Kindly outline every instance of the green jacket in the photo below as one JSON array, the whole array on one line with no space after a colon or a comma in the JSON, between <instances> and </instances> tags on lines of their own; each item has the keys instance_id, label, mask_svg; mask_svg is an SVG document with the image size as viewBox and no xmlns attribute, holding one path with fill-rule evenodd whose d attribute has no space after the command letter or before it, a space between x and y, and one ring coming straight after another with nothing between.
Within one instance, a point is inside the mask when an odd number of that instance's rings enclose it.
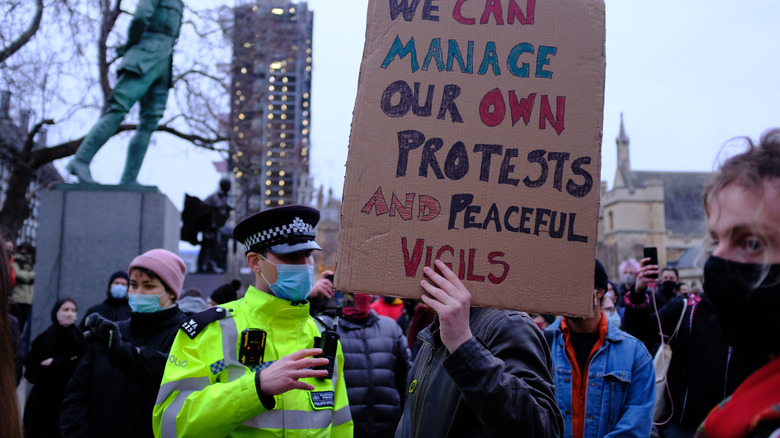
<instances>
[{"instance_id":1,"label":"green jacket","mask_svg":"<svg viewBox=\"0 0 780 438\"><path fill-rule=\"evenodd\" d=\"M153 413L154 437L353 437L353 427L343 375L343 353L339 345L332 379L305 378L301 380L316 387L313 391L293 390L274 396L275 406L269 411L260 401L255 385L255 374L280 358L302 349L314 347L314 337L320 334L320 328L309 315L309 305L294 305L290 302L250 287L244 298L221 305L226 316L199 328L193 339L183 329L178 333L170 352ZM248 328L258 328L266 331L267 335L262 364L251 369L237 361L241 331ZM196 314L187 324L192 328L198 327Z\"/></svg>"},{"instance_id":2,"label":"green jacket","mask_svg":"<svg viewBox=\"0 0 780 438\"><path fill-rule=\"evenodd\" d=\"M128 32L128 40L123 58L118 67L118 72L127 71L142 75L162 60L171 58L174 46L179 35L183 11L183 2L179 0L140 0L138 4Z\"/></svg>"}]
</instances>

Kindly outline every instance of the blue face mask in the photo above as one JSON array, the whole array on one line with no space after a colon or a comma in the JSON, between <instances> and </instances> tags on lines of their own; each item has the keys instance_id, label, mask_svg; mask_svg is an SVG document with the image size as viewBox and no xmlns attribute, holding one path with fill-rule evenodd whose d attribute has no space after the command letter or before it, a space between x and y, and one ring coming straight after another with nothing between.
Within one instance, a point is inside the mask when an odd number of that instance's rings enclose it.
<instances>
[{"instance_id":1,"label":"blue face mask","mask_svg":"<svg viewBox=\"0 0 780 438\"><path fill-rule=\"evenodd\" d=\"M111 286L110 290L110 294L113 298L118 299L122 299L126 297L128 289L127 286L120 284L115 284Z\"/></svg>"},{"instance_id":2,"label":"blue face mask","mask_svg":"<svg viewBox=\"0 0 780 438\"><path fill-rule=\"evenodd\" d=\"M128 303L134 313L152 313L164 310L159 303L159 297L168 292L164 292L159 295L149 295L128 293L129 298Z\"/></svg>"},{"instance_id":3,"label":"blue face mask","mask_svg":"<svg viewBox=\"0 0 780 438\"><path fill-rule=\"evenodd\" d=\"M269 285L269 287L276 297L290 301L300 301L305 300L312 287L313 266L306 264L297 265L289 264L276 264L263 257L268 262L275 265L277 270L277 281L271 285L261 272L261 276Z\"/></svg>"}]
</instances>

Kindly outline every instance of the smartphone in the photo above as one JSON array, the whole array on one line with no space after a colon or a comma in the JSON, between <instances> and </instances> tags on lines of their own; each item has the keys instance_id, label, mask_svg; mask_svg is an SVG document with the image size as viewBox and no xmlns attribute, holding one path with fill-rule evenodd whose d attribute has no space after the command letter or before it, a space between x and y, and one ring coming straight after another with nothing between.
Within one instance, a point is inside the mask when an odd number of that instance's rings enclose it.
<instances>
[{"instance_id":1,"label":"smartphone","mask_svg":"<svg viewBox=\"0 0 780 438\"><path fill-rule=\"evenodd\" d=\"M324 370L329 371L325 379L332 379L338 344L339 336L337 332L331 329L327 329L321 333L322 337L315 337L315 346L322 349L322 354L313 357L318 358L326 358L330 361L325 365L314 366L313 369L320 370Z\"/></svg>"},{"instance_id":2,"label":"smartphone","mask_svg":"<svg viewBox=\"0 0 780 438\"><path fill-rule=\"evenodd\" d=\"M342 307L342 304L343 294L339 291L335 289L334 274L328 274L323 277L328 280L333 284L334 284L334 294L333 298L334 302L337 307Z\"/></svg>"},{"instance_id":3,"label":"smartphone","mask_svg":"<svg viewBox=\"0 0 780 438\"><path fill-rule=\"evenodd\" d=\"M643 258L650 258L650 261L645 265L658 265L658 253L656 247L644 247L643 252ZM648 278L656 279L658 278L658 274L647 275Z\"/></svg>"}]
</instances>

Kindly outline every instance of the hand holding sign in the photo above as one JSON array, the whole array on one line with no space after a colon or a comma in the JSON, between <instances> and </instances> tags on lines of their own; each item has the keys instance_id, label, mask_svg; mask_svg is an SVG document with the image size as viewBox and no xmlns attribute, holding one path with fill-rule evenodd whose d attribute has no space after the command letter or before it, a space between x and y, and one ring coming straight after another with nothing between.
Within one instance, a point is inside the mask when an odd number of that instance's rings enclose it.
<instances>
[{"instance_id":1,"label":"hand holding sign","mask_svg":"<svg viewBox=\"0 0 780 438\"><path fill-rule=\"evenodd\" d=\"M436 286L425 280L421 280L421 285L427 293L421 296L422 301L438 314L440 321L440 331L442 342L451 354L464 343L473 337L469 323L471 303L471 294L452 270L443 262L437 259L434 266L444 275L442 276L429 267L424 267L424 273Z\"/></svg>"}]
</instances>

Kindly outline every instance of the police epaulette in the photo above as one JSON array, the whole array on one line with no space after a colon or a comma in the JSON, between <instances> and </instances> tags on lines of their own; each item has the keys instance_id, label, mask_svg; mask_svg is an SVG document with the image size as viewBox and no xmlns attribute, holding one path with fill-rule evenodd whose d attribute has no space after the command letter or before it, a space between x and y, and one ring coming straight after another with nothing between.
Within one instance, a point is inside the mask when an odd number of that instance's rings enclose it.
<instances>
[{"instance_id":1,"label":"police epaulette","mask_svg":"<svg viewBox=\"0 0 780 438\"><path fill-rule=\"evenodd\" d=\"M192 315L187 321L181 323L179 328L183 331L193 340L208 324L226 317L229 313L224 308L216 306Z\"/></svg>"}]
</instances>

